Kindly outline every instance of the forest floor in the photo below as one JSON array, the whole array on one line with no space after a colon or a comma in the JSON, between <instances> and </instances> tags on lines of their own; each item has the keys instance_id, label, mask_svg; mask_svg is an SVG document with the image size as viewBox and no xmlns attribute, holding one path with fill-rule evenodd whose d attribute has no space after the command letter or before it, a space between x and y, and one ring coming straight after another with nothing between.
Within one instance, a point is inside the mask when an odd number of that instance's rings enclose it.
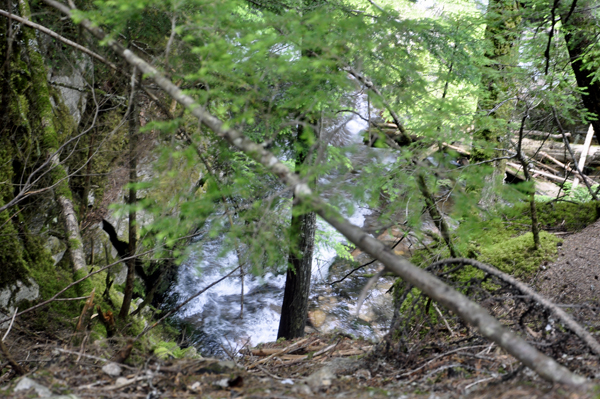
<instances>
[{"instance_id":1,"label":"forest floor","mask_svg":"<svg viewBox=\"0 0 600 399\"><path fill-rule=\"evenodd\" d=\"M553 398L596 398L599 392L579 392L543 381L514 358L467 329L455 332L452 337L433 334L437 339L408 344L410 350L400 350L385 342L375 343L337 334L312 334L298 340L269 343L253 349L245 348L238 355L230 354L231 360L207 359L180 359L160 360L151 354L135 349L127 364L118 366L110 361L111 354L125 342L98 341L78 346L70 345L71 335L68 331L47 335L31 332L25 321L17 322L5 341L7 350L18 363L27 367L25 376L17 376L4 355L0 356L0 397L28 398L35 397L76 398L271 398L275 399L323 397L344 398L468 398L472 399ZM600 285L600 221L579 232L565 236L556 262L542 266L540 271L530 283L556 303L561 303L579 321L593 332L600 326L600 319L597 314ZM568 349L558 360L574 371L594 379L600 378L599 361L582 346L569 344Z\"/></svg>"}]
</instances>

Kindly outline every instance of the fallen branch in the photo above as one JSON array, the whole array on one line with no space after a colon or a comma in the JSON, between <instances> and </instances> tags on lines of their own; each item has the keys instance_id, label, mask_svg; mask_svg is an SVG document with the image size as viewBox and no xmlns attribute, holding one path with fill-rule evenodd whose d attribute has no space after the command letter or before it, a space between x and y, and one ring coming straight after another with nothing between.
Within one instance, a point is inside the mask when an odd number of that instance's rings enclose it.
<instances>
[{"instance_id":1,"label":"fallen branch","mask_svg":"<svg viewBox=\"0 0 600 399\"><path fill-rule=\"evenodd\" d=\"M560 134L553 134L548 132L533 130L524 130L524 132L523 132L525 136L530 136L539 137L539 140L545 140L549 138L552 139L557 140L561 140L563 139L563 135L559 133ZM568 133L565 133L566 137L570 138L571 137L571 133L566 132ZM513 133L517 133L518 135L519 131L518 130L514 130Z\"/></svg>"},{"instance_id":2,"label":"fallen branch","mask_svg":"<svg viewBox=\"0 0 600 399\"><path fill-rule=\"evenodd\" d=\"M278 351L263 359L261 359L250 365L247 369L249 370L272 359L273 357L287 353L293 350L298 349L299 346L309 340L309 338L305 338L290 345Z\"/></svg>"},{"instance_id":3,"label":"fallen branch","mask_svg":"<svg viewBox=\"0 0 600 399\"><path fill-rule=\"evenodd\" d=\"M437 262L431 265L430 268L434 268L442 265L459 264L471 265L489 274L497 277L516 288L522 293L530 297L550 312L585 343L592 352L600 357L600 344L591 334L559 307L538 293L530 287L511 276L502 272L494 267L472 259L458 258L456 259L448 259Z\"/></svg>"},{"instance_id":4,"label":"fallen branch","mask_svg":"<svg viewBox=\"0 0 600 399\"><path fill-rule=\"evenodd\" d=\"M572 158L564 142L546 141L542 143L541 141L531 139L523 138L522 143L522 152L528 156L541 160L540 153L541 151L564 163L572 161ZM589 152L587 158L587 163L590 165L600 165L600 146L596 145L589 146ZM584 149L584 145L578 144L569 144L569 146L572 150L575 157L580 158Z\"/></svg>"},{"instance_id":5,"label":"fallen branch","mask_svg":"<svg viewBox=\"0 0 600 399\"><path fill-rule=\"evenodd\" d=\"M583 174L580 174L579 171L575 171L574 169L569 166L564 164L553 157L549 155L544 152L540 151L539 154L542 158L543 159L547 159L563 169L567 172L570 173L575 173L579 175L583 178L587 180L589 184L594 185L599 184L589 177Z\"/></svg>"},{"instance_id":6,"label":"fallen branch","mask_svg":"<svg viewBox=\"0 0 600 399\"><path fill-rule=\"evenodd\" d=\"M568 180L563 177L556 176L552 174L546 172L531 168L530 171L531 174L541 175L550 180L562 183L567 182L572 182L572 180ZM516 170L516 174L522 171L522 166L511 162L507 162L507 166L508 166Z\"/></svg>"},{"instance_id":7,"label":"fallen branch","mask_svg":"<svg viewBox=\"0 0 600 399\"><path fill-rule=\"evenodd\" d=\"M4 342L4 341L0 340L0 349L10 364L17 374L22 375L24 375L28 372L27 369L17 363L12 356L9 351Z\"/></svg>"},{"instance_id":8,"label":"fallen branch","mask_svg":"<svg viewBox=\"0 0 600 399\"><path fill-rule=\"evenodd\" d=\"M98 38L102 40L131 65L135 66L184 107L204 125L210 129L217 135L261 164L290 188L297 200L311 208L333 227L343 234L347 239L384 264L388 270L395 273L456 314L479 331L483 336L495 342L545 379L574 386L587 386L586 379L573 373L529 344L525 340L506 328L483 308L429 273L415 266L405 259L397 256L382 243L349 222L334 209L313 193L308 185L264 147L254 142L236 130L226 127L223 122L208 112L198 103L150 65L113 39L107 38L103 31L88 20L82 19L79 23ZM70 16L71 12L69 8L54 0L44 0L45 3Z\"/></svg>"}]
</instances>

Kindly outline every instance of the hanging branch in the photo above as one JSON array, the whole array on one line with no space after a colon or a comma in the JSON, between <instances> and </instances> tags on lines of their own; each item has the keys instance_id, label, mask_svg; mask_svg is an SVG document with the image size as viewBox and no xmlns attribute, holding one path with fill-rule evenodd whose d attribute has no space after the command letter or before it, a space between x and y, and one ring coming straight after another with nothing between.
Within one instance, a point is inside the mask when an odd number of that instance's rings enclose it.
<instances>
[{"instance_id":1,"label":"hanging branch","mask_svg":"<svg viewBox=\"0 0 600 399\"><path fill-rule=\"evenodd\" d=\"M536 251L540 249L539 227L539 223L537 215L537 209L535 201L535 182L532 181L529 169L529 165L522 153L522 144L525 122L529 116L529 109L528 107L522 119L519 131L519 137L516 156L522 166L526 181L531 182L533 186L530 190L529 196L531 219L531 226L534 244L534 250Z\"/></svg>"},{"instance_id":2,"label":"hanging branch","mask_svg":"<svg viewBox=\"0 0 600 399\"><path fill-rule=\"evenodd\" d=\"M389 113L392 117L400 133L404 140L409 144L413 142L413 139L407 134L406 130L401 122L399 117L378 89L373 83L373 82L352 68L348 67L343 69L349 73L362 83L368 89L372 91L379 97Z\"/></svg>"},{"instance_id":3,"label":"hanging branch","mask_svg":"<svg viewBox=\"0 0 600 399\"><path fill-rule=\"evenodd\" d=\"M419 189L425 200L428 212L439 230L444 241L448 247L451 255L454 258L459 257L458 252L452 242L448 225L437 207L435 200L428 188L425 179L424 175L421 171L417 177L417 182Z\"/></svg>"},{"instance_id":4,"label":"hanging branch","mask_svg":"<svg viewBox=\"0 0 600 399\"><path fill-rule=\"evenodd\" d=\"M547 46L544 54L546 59L545 70L545 75L548 75L550 59L550 50L555 28L556 20L555 14L560 1L561 0L554 0L554 2L551 11L551 26L549 34Z\"/></svg>"},{"instance_id":5,"label":"hanging branch","mask_svg":"<svg viewBox=\"0 0 600 399\"><path fill-rule=\"evenodd\" d=\"M347 239L384 264L386 268L424 292L428 296L456 314L479 331L484 336L497 344L547 380L574 386L586 387L588 384L585 378L573 373L553 359L540 352L522 338L505 327L480 306L429 273L417 267L405 259L397 256L382 243L348 221L334 209L313 193L309 186L271 153L236 130L226 127L223 122L208 112L190 96L186 94L153 67L114 40L107 38L103 31L88 20L82 19L79 23L97 37L102 40L130 64L138 68L161 88L170 95L217 135L261 164L291 188L297 200L311 208L333 227L343 234ZM44 0L45 3L70 16L70 8L54 0ZM143 333L159 322L145 329Z\"/></svg>"}]
</instances>

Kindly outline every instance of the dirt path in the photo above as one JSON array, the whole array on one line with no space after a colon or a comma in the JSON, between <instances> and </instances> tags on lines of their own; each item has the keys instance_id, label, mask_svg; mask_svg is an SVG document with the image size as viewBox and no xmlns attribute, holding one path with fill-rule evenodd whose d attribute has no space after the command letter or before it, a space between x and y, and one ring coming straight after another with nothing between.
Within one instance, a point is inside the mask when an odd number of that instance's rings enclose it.
<instances>
[{"instance_id":1,"label":"dirt path","mask_svg":"<svg viewBox=\"0 0 600 399\"><path fill-rule=\"evenodd\" d=\"M571 310L575 317L588 328L597 328L600 320L598 309L600 294L600 220L580 231L565 237L563 242L559 249L558 259L554 263L542 266L543 270L538 277L536 287L541 293L556 303L575 306L566 307Z\"/></svg>"}]
</instances>

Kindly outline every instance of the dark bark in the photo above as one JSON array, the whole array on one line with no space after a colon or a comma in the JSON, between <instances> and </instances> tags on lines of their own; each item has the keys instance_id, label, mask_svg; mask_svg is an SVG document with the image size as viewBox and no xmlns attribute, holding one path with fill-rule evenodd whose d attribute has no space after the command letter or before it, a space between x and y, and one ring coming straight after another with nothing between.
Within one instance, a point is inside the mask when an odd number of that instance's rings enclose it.
<instances>
[{"instance_id":1,"label":"dark bark","mask_svg":"<svg viewBox=\"0 0 600 399\"><path fill-rule=\"evenodd\" d=\"M312 263L312 258L314 246L314 239L316 227L316 213L311 212L301 215L296 215L292 217L292 234L298 239L298 245L297 250L290 253L281 316L278 333L278 338L283 337L289 339L300 337L304 335L308 311L308 299L310 290Z\"/></svg>"},{"instance_id":2,"label":"dark bark","mask_svg":"<svg viewBox=\"0 0 600 399\"><path fill-rule=\"evenodd\" d=\"M291 243L283 302L278 334L278 338L292 339L303 336L308 314L308 299L310 292L311 275L315 233L316 229L316 216L315 212L302 213L295 200L293 207L290 233ZM303 128L301 124L298 128L298 140L300 144L296 158L296 172L300 171L306 162L307 146L303 137Z\"/></svg>"},{"instance_id":3,"label":"dark bark","mask_svg":"<svg viewBox=\"0 0 600 399\"><path fill-rule=\"evenodd\" d=\"M134 68L132 75L132 90L130 107L131 111L129 122L129 185L130 185L128 202L129 206L129 234L128 253L133 256L136 252L136 245L137 241L136 232L136 213L133 208L136 202L136 191L134 185L137 180L136 148L137 140L137 133L139 129L139 112L136 103L136 89L135 78L136 72ZM127 266L127 276L125 285L123 303L119 315L120 319L125 320L129 314L130 307L133 294L135 273L135 267L137 262L137 258L128 259Z\"/></svg>"},{"instance_id":4,"label":"dark bark","mask_svg":"<svg viewBox=\"0 0 600 399\"><path fill-rule=\"evenodd\" d=\"M582 96L582 100L584 105L588 111L596 115L596 118L600 118L600 80L593 81L595 69L587 69L582 59L591 49L598 47L598 37L600 30L598 26L598 22L594 16L593 12L597 3L589 0L573 0L574 9L564 10L561 16L563 23L563 31L573 71L579 88L586 92ZM600 119L590 121L594 128L596 138L600 143Z\"/></svg>"},{"instance_id":5,"label":"dark bark","mask_svg":"<svg viewBox=\"0 0 600 399\"><path fill-rule=\"evenodd\" d=\"M454 258L458 257L458 252L452 242L449 228L439 209L438 209L433 196L428 189L423 173L419 173L417 177L417 183L426 203L428 212L433 220L441 235L449 249L451 256Z\"/></svg>"}]
</instances>

